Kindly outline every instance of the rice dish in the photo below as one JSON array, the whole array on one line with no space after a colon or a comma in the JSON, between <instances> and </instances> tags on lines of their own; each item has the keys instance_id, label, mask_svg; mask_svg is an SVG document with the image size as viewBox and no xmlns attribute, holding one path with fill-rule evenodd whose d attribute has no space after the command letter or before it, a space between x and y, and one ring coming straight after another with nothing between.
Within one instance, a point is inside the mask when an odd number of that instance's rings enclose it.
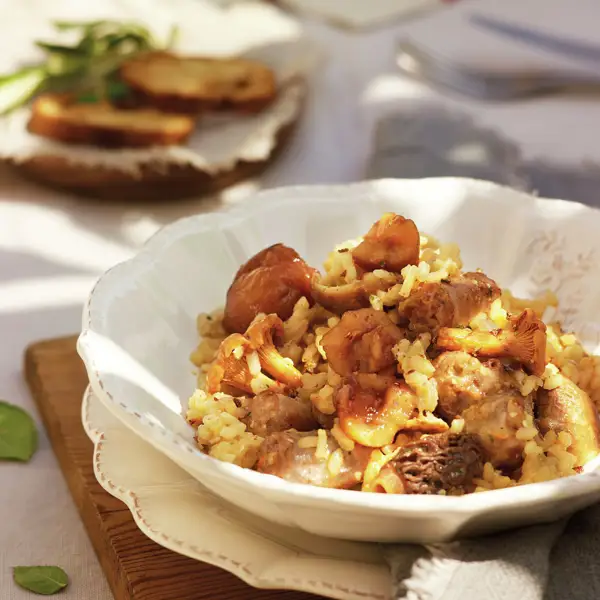
<instances>
[{"instance_id":1,"label":"rice dish","mask_svg":"<svg viewBox=\"0 0 600 600\"><path fill-rule=\"evenodd\" d=\"M390 212L377 221L363 237L337 245L326 259L322 273L309 266L294 250L279 243L263 250L240 267L228 291L224 309L198 316L199 345L190 356L198 371L198 387L189 400L186 420L194 427L197 445L211 457L298 483L376 493L461 495L575 475L600 452L600 358L587 353L575 334L563 331L560 323L544 320L558 304L551 291L536 299L518 299L483 272L463 270L459 247L420 233L412 221Z\"/></svg>"}]
</instances>

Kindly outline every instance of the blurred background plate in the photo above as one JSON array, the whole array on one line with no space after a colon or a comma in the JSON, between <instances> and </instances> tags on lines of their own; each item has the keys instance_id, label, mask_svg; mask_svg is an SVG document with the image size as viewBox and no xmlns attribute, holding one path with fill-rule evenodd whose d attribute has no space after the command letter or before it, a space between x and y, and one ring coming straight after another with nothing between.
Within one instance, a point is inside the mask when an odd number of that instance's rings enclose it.
<instances>
[{"instance_id":1,"label":"blurred background plate","mask_svg":"<svg viewBox=\"0 0 600 600\"><path fill-rule=\"evenodd\" d=\"M168 199L214 192L264 170L272 161L289 138L300 116L310 77L322 58L320 50L307 36L298 20L271 5L252 1L222 6L206 0L159 0L142 6L135 0L109 0L101 5L81 7L81 11L66 0L58 0L50 4L26 0L22 4L32 10L15 11L15 33L6 32L7 36L0 44L0 50L10 44L10 52L0 58L0 72L8 72L37 57L33 43L35 39L53 39L52 21L62 19L87 21L110 18L135 21L146 25L157 37L166 36L174 24L179 31L174 49L179 54L217 56L240 55L261 61L273 69L277 78L279 91L275 101L257 115L204 115L186 145L133 149L110 150L91 146L72 146L30 134L26 127L30 112L27 107L0 119L0 159L17 168L20 173L43 183L82 194L115 199Z\"/></svg>"},{"instance_id":2,"label":"blurred background plate","mask_svg":"<svg viewBox=\"0 0 600 600\"><path fill-rule=\"evenodd\" d=\"M61 155L42 154L22 160L6 159L7 163L23 176L39 183L80 195L110 200L159 201L213 194L242 181L259 175L272 164L284 150L292 136L301 113L302 98L296 113L290 122L283 124L273 135L272 146L266 156L252 160L241 158L230 165L213 173L194 165L150 160L139 165L135 172L104 166L81 164Z\"/></svg>"}]
</instances>

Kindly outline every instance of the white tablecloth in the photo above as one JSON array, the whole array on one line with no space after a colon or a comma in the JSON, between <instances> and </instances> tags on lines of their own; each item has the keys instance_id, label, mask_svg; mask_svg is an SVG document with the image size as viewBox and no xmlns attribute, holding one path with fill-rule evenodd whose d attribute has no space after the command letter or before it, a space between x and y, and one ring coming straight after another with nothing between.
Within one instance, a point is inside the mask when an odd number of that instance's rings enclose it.
<instances>
[{"instance_id":1,"label":"white tablecloth","mask_svg":"<svg viewBox=\"0 0 600 600\"><path fill-rule=\"evenodd\" d=\"M107 204L61 195L21 181L8 172L0 171L0 397L24 407L40 421L22 376L22 353L30 341L77 332L79 327L82 302L96 277L113 264L131 255L156 228L182 215L215 209L222 203L238 202L245 189L232 190L224 199L201 200L147 207L136 204ZM287 152L260 181L262 188L291 184L348 182L361 179L365 173L378 101L388 109L396 94L414 97L418 86L402 84L394 75L394 42L401 28L410 28L410 23L353 35L312 21L306 25L330 56L327 63L316 78L302 123ZM40 449L29 465L0 463L0 599L13 600L31 597L12 583L11 567L15 565L55 564L64 567L73 581L64 599L107 600L112 597L44 432L40 424ZM10 14L3 14L3 27L10 27Z\"/></svg>"},{"instance_id":2,"label":"white tablecloth","mask_svg":"<svg viewBox=\"0 0 600 600\"><path fill-rule=\"evenodd\" d=\"M128 257L161 225L186 214L215 209L222 202L217 199L192 201L151 207L125 203L111 206L47 191L19 180L6 170L0 172L0 397L24 407L40 420L22 376L23 351L29 343L39 339L75 333L79 329L82 302L96 277L113 264ZM372 77L390 68L392 47L389 33L382 32L353 36L316 23L309 27L330 54L329 61L317 78L301 125L288 150L259 183L264 187L304 183L347 182L362 178L370 140L370 125L363 121L358 101L361 92ZM11 567L15 565L54 564L62 566L70 575L72 583L64 594L64 599L109 600L111 594L70 496L43 428L40 423L40 449L29 465L0 463L0 599L7 600L30 598L29 594L17 588L12 582ZM225 202L233 201L245 190L232 191Z\"/></svg>"}]
</instances>

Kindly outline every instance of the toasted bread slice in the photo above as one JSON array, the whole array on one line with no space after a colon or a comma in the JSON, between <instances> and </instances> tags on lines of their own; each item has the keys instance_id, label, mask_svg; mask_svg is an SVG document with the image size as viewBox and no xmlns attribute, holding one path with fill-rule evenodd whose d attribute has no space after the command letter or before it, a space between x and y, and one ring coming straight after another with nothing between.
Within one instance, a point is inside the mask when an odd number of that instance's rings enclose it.
<instances>
[{"instance_id":1,"label":"toasted bread slice","mask_svg":"<svg viewBox=\"0 0 600 600\"><path fill-rule=\"evenodd\" d=\"M166 111L190 114L195 114L208 110L218 110L229 109L244 112L258 112L269 104L276 96L276 85L275 76L271 69L259 62L238 58L179 57L162 51L142 55L125 62L120 69L120 77L138 96L142 102Z\"/></svg>"},{"instance_id":2,"label":"toasted bread slice","mask_svg":"<svg viewBox=\"0 0 600 600\"><path fill-rule=\"evenodd\" d=\"M153 109L125 110L114 107L107 103L74 103L72 98L67 95L46 94L37 98L33 104L31 117L28 124L28 130L32 133L66 143L91 145L116 148L123 147L146 147L156 145L176 145L185 142L195 126L194 120L188 116L164 113Z\"/></svg>"}]
</instances>

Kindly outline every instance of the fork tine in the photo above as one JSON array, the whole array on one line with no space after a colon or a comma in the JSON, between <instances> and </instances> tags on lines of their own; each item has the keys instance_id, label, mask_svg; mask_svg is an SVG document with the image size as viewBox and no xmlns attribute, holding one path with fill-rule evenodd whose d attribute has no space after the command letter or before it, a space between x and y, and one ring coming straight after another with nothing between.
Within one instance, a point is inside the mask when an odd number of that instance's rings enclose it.
<instances>
[{"instance_id":1,"label":"fork tine","mask_svg":"<svg viewBox=\"0 0 600 600\"><path fill-rule=\"evenodd\" d=\"M584 75L567 71L546 72L540 71L528 72L517 70L513 72L490 72L462 64L418 46L410 40L401 40L397 46L396 62L399 69L409 75L418 77L426 82L452 89L459 92L485 100L508 100L572 89L598 92L600 88L600 77L592 75Z\"/></svg>"},{"instance_id":2,"label":"fork tine","mask_svg":"<svg viewBox=\"0 0 600 600\"><path fill-rule=\"evenodd\" d=\"M431 81L470 95L481 97L487 97L487 87L486 82L472 75L468 69L463 68L459 65L452 64L447 59L434 57L431 53L417 47L412 42L402 42L398 43L397 64L402 71L412 76L416 76L427 81Z\"/></svg>"}]
</instances>

